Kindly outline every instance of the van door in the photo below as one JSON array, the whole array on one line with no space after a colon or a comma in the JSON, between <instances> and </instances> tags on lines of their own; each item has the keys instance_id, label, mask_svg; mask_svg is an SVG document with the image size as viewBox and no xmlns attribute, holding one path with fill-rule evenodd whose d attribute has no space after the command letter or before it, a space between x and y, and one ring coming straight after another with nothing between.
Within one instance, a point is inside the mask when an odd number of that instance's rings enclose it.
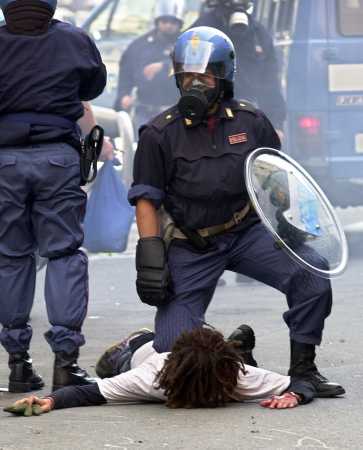
<instances>
[{"instance_id":1,"label":"van door","mask_svg":"<svg viewBox=\"0 0 363 450\"><path fill-rule=\"evenodd\" d=\"M363 0L335 0L327 2L327 6L329 29L329 46L325 56L328 63L329 109L329 163L331 175L337 180L349 180L351 187L354 188L354 183L359 185L359 180L363 182L363 50ZM363 183L360 188L360 197L363 204ZM350 196L350 192L346 190L346 197ZM350 185L346 184L348 190Z\"/></svg>"}]
</instances>

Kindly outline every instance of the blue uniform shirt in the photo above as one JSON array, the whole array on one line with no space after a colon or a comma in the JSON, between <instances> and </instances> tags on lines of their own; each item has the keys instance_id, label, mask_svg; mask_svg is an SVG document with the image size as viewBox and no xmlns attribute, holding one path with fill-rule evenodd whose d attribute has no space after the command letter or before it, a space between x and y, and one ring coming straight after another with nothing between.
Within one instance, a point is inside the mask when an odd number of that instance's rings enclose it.
<instances>
[{"instance_id":1,"label":"blue uniform shirt","mask_svg":"<svg viewBox=\"0 0 363 450\"><path fill-rule=\"evenodd\" d=\"M271 36L265 28L251 17L248 30L242 34L238 32L232 32L229 26L226 25L223 19L223 12L217 9L201 16L192 26L210 26L218 29L227 35L232 41L235 47L237 63L237 70L235 84L235 98L242 98L257 104L260 109L264 111L276 128L283 129L283 123L286 118L286 106L285 101L282 95L281 83L279 79L280 73L276 54Z\"/></svg>"},{"instance_id":2,"label":"blue uniform shirt","mask_svg":"<svg viewBox=\"0 0 363 450\"><path fill-rule=\"evenodd\" d=\"M177 101L178 93L174 78L170 77L171 67L172 65L170 56L175 43L161 38L155 29L132 42L123 54L120 62L120 66L117 97L115 104L115 110L121 110L121 99L127 95L131 95L133 88L137 88L138 102L143 105L148 105L156 107L173 105ZM163 62L163 69L151 80L147 80L144 75L144 69L148 64Z\"/></svg>"},{"instance_id":3,"label":"blue uniform shirt","mask_svg":"<svg viewBox=\"0 0 363 450\"><path fill-rule=\"evenodd\" d=\"M259 147L267 146L280 149L280 141L273 127L265 115L250 104L233 100L222 102L217 117L218 121L212 134L205 123L195 124L183 118L175 107L161 114L140 130L140 138L134 162L134 181L129 193L129 201L134 206L140 198L152 201L157 208L163 204L166 210L178 225L191 229L198 229L226 223L245 206L248 200L248 195L244 179L244 162L249 153Z\"/></svg>"},{"instance_id":4,"label":"blue uniform shirt","mask_svg":"<svg viewBox=\"0 0 363 450\"><path fill-rule=\"evenodd\" d=\"M1 56L0 79L0 146L27 145L32 143L61 141L73 144L79 139L75 131L59 124L47 124L42 115L51 115L75 123L84 113L82 102L93 99L102 93L106 83L106 70L96 46L86 33L70 24L52 20L48 32L37 36L16 35L8 32L6 26L0 27L0 52ZM21 118L26 113L39 114L39 122L34 116L29 120ZM15 117L20 117L19 123Z\"/></svg>"}]
</instances>

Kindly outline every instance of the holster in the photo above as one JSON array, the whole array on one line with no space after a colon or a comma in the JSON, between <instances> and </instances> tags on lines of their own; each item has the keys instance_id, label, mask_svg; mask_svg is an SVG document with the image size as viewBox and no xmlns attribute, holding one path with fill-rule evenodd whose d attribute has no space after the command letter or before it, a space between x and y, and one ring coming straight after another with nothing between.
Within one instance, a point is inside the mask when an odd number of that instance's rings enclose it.
<instances>
[{"instance_id":1,"label":"holster","mask_svg":"<svg viewBox=\"0 0 363 450\"><path fill-rule=\"evenodd\" d=\"M101 153L103 144L104 135L104 131L102 127L95 125L92 129L88 135L81 141L80 162L81 181L80 185L83 186L88 183L91 183L96 178L97 174L97 163Z\"/></svg>"}]
</instances>

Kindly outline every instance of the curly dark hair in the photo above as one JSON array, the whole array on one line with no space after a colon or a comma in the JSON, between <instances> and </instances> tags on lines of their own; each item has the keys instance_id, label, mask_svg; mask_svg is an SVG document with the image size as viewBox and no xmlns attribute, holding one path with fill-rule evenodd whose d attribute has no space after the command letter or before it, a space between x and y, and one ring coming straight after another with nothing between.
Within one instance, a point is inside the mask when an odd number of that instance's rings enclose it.
<instances>
[{"instance_id":1,"label":"curly dark hair","mask_svg":"<svg viewBox=\"0 0 363 450\"><path fill-rule=\"evenodd\" d=\"M245 373L242 357L237 350L238 343L232 342L226 342L222 334L218 331L207 328L200 328L189 332L184 332L176 341L162 369L156 377L157 387L164 390L167 397L166 406L173 408L193 408L222 406L233 399L233 392L237 384L239 372Z\"/></svg>"}]
</instances>

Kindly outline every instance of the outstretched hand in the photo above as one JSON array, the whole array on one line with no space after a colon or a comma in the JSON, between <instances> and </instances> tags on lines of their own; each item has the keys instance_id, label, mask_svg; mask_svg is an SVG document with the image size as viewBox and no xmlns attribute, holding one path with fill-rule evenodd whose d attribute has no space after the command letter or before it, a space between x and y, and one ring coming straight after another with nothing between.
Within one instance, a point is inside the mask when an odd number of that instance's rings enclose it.
<instances>
[{"instance_id":1,"label":"outstretched hand","mask_svg":"<svg viewBox=\"0 0 363 450\"><path fill-rule=\"evenodd\" d=\"M38 416L45 413L50 412L53 408L53 401L49 398L41 399L35 396L31 396L17 401L13 404L9 406L4 408L4 411L17 415L27 417L34 416L32 415Z\"/></svg>"},{"instance_id":2,"label":"outstretched hand","mask_svg":"<svg viewBox=\"0 0 363 450\"><path fill-rule=\"evenodd\" d=\"M266 399L260 402L260 405L263 407L273 409L282 409L293 408L299 405L299 397L295 394L289 392L279 396L275 396L275 395L268 399Z\"/></svg>"}]
</instances>

